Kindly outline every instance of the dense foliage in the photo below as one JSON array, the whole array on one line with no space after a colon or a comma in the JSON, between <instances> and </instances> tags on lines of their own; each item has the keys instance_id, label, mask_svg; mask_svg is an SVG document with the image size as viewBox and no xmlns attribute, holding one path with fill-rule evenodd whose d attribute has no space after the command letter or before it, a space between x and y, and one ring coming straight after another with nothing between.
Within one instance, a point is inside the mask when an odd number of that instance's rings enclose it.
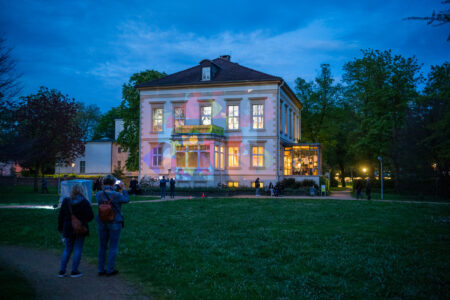
<instances>
[{"instance_id":1,"label":"dense foliage","mask_svg":"<svg viewBox=\"0 0 450 300\"><path fill-rule=\"evenodd\" d=\"M136 85L165 76L167 74L152 70L147 70L132 75L128 83L125 83L122 88L122 102L120 108L121 112L121 116L124 122L124 130L119 135L117 142L120 144L124 151L128 151L129 155L126 164L127 171L136 171L139 167L139 133L140 123L139 125L140 117L140 99L139 92L136 88Z\"/></svg>"},{"instance_id":2,"label":"dense foliage","mask_svg":"<svg viewBox=\"0 0 450 300\"><path fill-rule=\"evenodd\" d=\"M449 197L450 117L450 78L448 61L440 66L434 66L426 78L426 86L421 91L420 87L424 80L420 65L415 57L407 58L400 55L395 55L390 51L362 50L362 56L344 64L343 84L334 84L329 65L322 65L320 75L311 83L299 77L296 81L297 95L304 105L302 112L302 142L320 142L323 146L324 171L333 175L338 171L344 186L344 177L361 175L361 165L367 166L367 175L372 176L380 171L378 157L382 157L386 172L384 174L393 178L397 192L410 192L436 193L444 197Z\"/></svg>"},{"instance_id":3,"label":"dense foliage","mask_svg":"<svg viewBox=\"0 0 450 300\"><path fill-rule=\"evenodd\" d=\"M78 156L84 152L83 132L79 125L77 117L79 106L74 100L56 90L50 90L47 88L41 87L37 93L22 98L10 111L13 116L12 129L12 135L14 138L10 139L8 155L8 159L19 162L21 166L33 169L35 173L35 189L37 192L37 177L44 167L51 165L54 166L56 162L61 161L66 163L70 163Z\"/></svg>"}]
</instances>

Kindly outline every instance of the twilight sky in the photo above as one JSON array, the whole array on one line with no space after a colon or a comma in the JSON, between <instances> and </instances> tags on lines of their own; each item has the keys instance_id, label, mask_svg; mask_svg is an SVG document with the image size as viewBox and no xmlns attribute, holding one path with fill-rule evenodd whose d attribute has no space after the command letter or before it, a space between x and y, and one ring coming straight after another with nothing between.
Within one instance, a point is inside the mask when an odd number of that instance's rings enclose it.
<instances>
[{"instance_id":1,"label":"twilight sky","mask_svg":"<svg viewBox=\"0 0 450 300\"><path fill-rule=\"evenodd\" d=\"M121 99L121 86L133 73L149 69L173 73L195 65L205 58L212 59L224 54L230 54L233 62L284 78L292 88L296 76L311 80L317 75L321 63L330 63L336 79L340 78L343 64L356 57L360 57L360 49L392 49L394 53L406 56L416 56L423 65L423 72L427 74L431 65L440 64L450 59L450 42L445 42L450 30L450 25L435 27L427 25L425 21L402 21L407 16L430 16L433 9L440 10L450 6L441 4L441 0L370 0L266 1L195 1L139 1L135 0L121 1L42 1L0 0L0 32L14 49L14 53L24 86L23 94L34 93L41 85L58 89L79 101L100 106L103 112L114 106L119 106Z\"/></svg>"}]
</instances>

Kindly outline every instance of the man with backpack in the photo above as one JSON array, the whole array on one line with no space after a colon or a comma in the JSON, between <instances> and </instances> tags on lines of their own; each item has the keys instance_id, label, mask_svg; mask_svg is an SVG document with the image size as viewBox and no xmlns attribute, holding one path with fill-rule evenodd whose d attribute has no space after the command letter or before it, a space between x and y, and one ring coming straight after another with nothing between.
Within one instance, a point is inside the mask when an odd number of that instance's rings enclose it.
<instances>
[{"instance_id":1,"label":"man with backpack","mask_svg":"<svg viewBox=\"0 0 450 300\"><path fill-rule=\"evenodd\" d=\"M116 183L116 178L111 175L104 176L103 183L104 187L102 191L97 192L96 197L98 205L98 224L99 240L98 265L98 275L101 276L103 275L110 276L118 274L118 270L114 269L115 262L118 252L119 241L121 230L124 226L124 219L121 210L121 203L129 203L129 197L122 181L119 184L121 192L115 191L114 187ZM109 250L106 269L105 267L106 251L108 248Z\"/></svg>"}]
</instances>

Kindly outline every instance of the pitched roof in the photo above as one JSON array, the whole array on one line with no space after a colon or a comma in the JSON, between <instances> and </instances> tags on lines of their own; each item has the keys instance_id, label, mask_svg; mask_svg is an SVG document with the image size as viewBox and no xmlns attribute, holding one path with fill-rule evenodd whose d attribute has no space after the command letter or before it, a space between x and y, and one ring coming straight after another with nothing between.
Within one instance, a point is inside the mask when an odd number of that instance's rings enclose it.
<instances>
[{"instance_id":1,"label":"pitched roof","mask_svg":"<svg viewBox=\"0 0 450 300\"><path fill-rule=\"evenodd\" d=\"M161 78L137 85L136 88L185 85L204 85L222 83L270 81L282 81L281 77L271 75L251 69L229 61L226 57L222 57L211 60L202 60L199 65ZM202 67L209 66L215 69L212 73L211 80L202 81Z\"/></svg>"}]
</instances>

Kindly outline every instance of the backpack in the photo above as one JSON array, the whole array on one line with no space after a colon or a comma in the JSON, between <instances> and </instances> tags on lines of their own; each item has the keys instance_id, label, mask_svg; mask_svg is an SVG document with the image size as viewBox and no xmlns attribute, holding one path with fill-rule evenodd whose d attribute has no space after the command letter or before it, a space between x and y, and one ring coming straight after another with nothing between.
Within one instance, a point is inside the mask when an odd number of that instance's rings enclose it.
<instances>
[{"instance_id":1,"label":"backpack","mask_svg":"<svg viewBox=\"0 0 450 300\"><path fill-rule=\"evenodd\" d=\"M108 223L113 222L115 217L115 212L113 208L112 201L109 197L105 191L103 191L104 194L108 200L107 202L103 201L102 203L98 205L98 215L101 222Z\"/></svg>"},{"instance_id":2,"label":"backpack","mask_svg":"<svg viewBox=\"0 0 450 300\"><path fill-rule=\"evenodd\" d=\"M69 198L65 201L69 201L68 203L69 211L71 215L71 223L75 236L79 237L87 235L88 231L87 227L73 214L72 210L72 206L70 198Z\"/></svg>"}]
</instances>

